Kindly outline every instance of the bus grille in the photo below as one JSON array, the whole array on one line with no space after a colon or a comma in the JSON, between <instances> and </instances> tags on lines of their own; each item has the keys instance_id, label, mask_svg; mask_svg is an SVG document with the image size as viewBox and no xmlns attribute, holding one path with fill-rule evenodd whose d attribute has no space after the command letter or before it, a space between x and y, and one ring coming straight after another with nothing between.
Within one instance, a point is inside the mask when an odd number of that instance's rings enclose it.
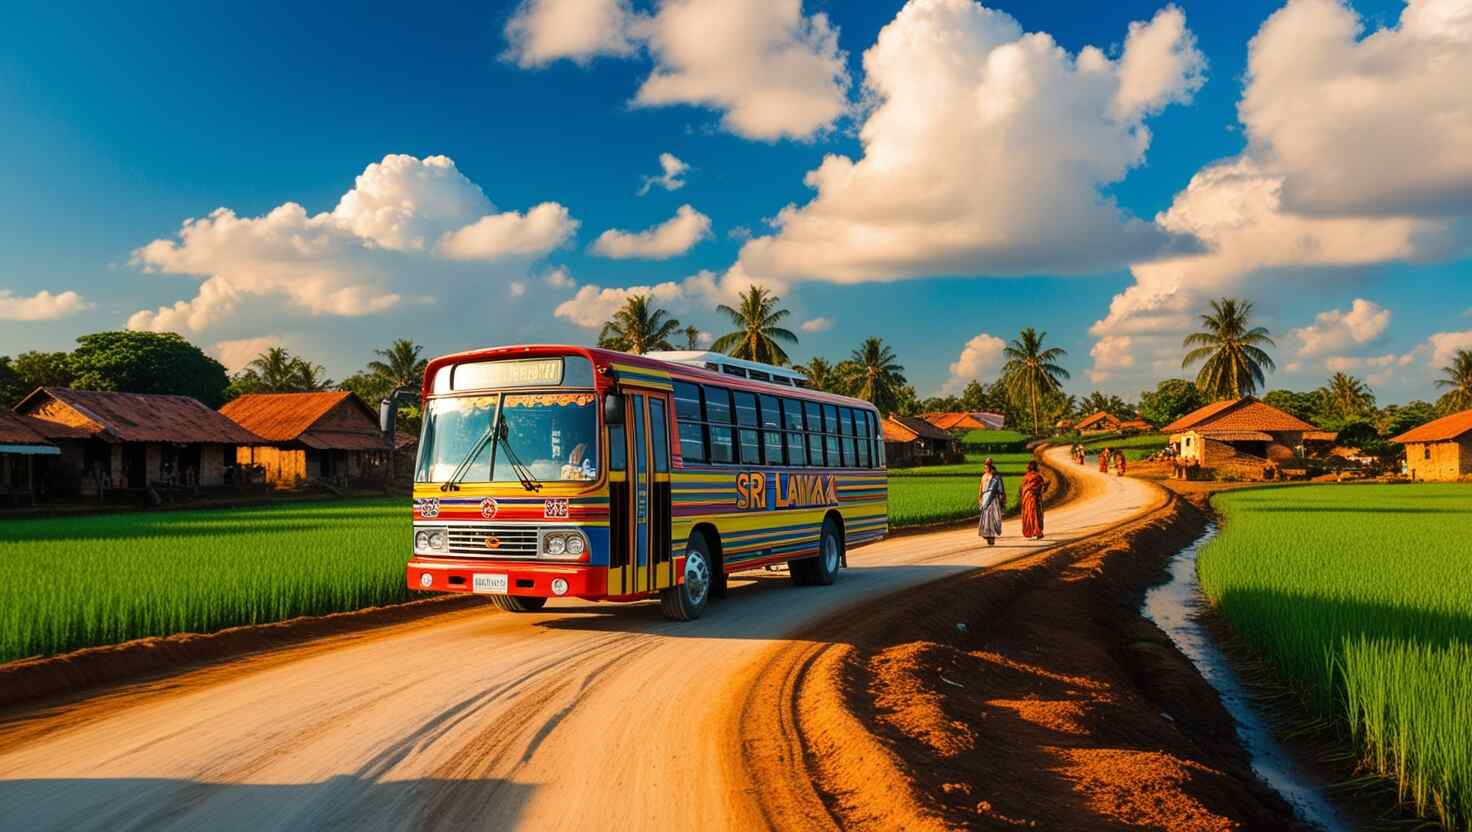
<instances>
[{"instance_id":1,"label":"bus grille","mask_svg":"<svg viewBox=\"0 0 1472 832\"><path fill-rule=\"evenodd\" d=\"M490 525L486 524L463 525L458 524L447 527L448 552L458 555L493 558L535 558L538 554L538 532L535 526Z\"/></svg>"}]
</instances>

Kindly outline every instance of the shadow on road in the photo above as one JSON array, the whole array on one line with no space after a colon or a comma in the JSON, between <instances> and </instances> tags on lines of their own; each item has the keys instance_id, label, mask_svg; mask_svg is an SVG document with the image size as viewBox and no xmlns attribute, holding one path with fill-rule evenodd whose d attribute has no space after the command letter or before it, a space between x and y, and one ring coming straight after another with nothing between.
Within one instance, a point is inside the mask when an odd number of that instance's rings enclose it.
<instances>
[{"instance_id":1,"label":"shadow on road","mask_svg":"<svg viewBox=\"0 0 1472 832\"><path fill-rule=\"evenodd\" d=\"M339 829L363 830L445 828L453 829L508 828L517 822L536 786L495 779L419 779L387 781L341 776L314 784L231 784L160 778L41 779L0 780L0 830L145 830L169 827L206 830L210 832Z\"/></svg>"}]
</instances>

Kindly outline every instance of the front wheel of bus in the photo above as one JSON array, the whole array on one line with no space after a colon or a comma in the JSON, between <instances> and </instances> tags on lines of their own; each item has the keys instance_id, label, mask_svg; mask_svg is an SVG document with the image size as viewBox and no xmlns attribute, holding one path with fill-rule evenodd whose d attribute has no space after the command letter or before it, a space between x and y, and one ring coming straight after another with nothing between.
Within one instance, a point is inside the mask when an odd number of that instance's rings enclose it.
<instances>
[{"instance_id":1,"label":"front wheel of bus","mask_svg":"<svg viewBox=\"0 0 1472 832\"><path fill-rule=\"evenodd\" d=\"M699 618L707 605L713 580L711 559L708 546L703 536L695 535L687 544L685 556L682 582L675 586L661 590L660 595L661 610L665 616L671 619L685 621Z\"/></svg>"},{"instance_id":2,"label":"front wheel of bus","mask_svg":"<svg viewBox=\"0 0 1472 832\"><path fill-rule=\"evenodd\" d=\"M543 597L497 595L492 597L493 604L503 611L519 613L537 612L545 606L547 599Z\"/></svg>"}]
</instances>

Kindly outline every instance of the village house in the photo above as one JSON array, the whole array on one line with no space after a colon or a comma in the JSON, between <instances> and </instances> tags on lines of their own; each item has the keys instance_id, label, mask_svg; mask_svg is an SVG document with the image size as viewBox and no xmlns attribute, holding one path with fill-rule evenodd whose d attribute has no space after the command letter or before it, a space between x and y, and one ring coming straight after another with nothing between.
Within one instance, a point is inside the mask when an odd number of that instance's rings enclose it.
<instances>
[{"instance_id":1,"label":"village house","mask_svg":"<svg viewBox=\"0 0 1472 832\"><path fill-rule=\"evenodd\" d=\"M964 411L960 412L938 412L924 414L920 417L934 426L946 431L963 432L973 430L1001 430L1005 425L1005 415L986 411Z\"/></svg>"},{"instance_id":2,"label":"village house","mask_svg":"<svg viewBox=\"0 0 1472 832\"><path fill-rule=\"evenodd\" d=\"M1267 471L1300 457L1319 454L1328 450L1337 436L1250 396L1214 402L1189 413L1162 429L1181 461L1196 463L1202 470L1228 472L1244 479L1260 479L1268 476Z\"/></svg>"},{"instance_id":3,"label":"village house","mask_svg":"<svg viewBox=\"0 0 1472 832\"><path fill-rule=\"evenodd\" d=\"M1082 435L1095 435L1119 432L1125 421L1108 412L1104 411L1098 411L1078 421L1073 427Z\"/></svg>"},{"instance_id":4,"label":"village house","mask_svg":"<svg viewBox=\"0 0 1472 832\"><path fill-rule=\"evenodd\" d=\"M184 396L77 390L57 387L40 387L15 406L16 413L29 418L32 428L59 447L60 455L45 459L43 477L50 492L97 496L111 490L140 490L155 486L217 486L225 484L225 469L233 463L236 445L259 443L258 438L197 400Z\"/></svg>"},{"instance_id":5,"label":"village house","mask_svg":"<svg viewBox=\"0 0 1472 832\"><path fill-rule=\"evenodd\" d=\"M1472 476L1472 410L1466 410L1437 419L1394 437L1391 441L1405 445L1408 472L1413 479L1432 481L1453 481Z\"/></svg>"},{"instance_id":6,"label":"village house","mask_svg":"<svg viewBox=\"0 0 1472 832\"><path fill-rule=\"evenodd\" d=\"M381 480L386 475L387 439L379 428L378 415L350 391L256 394L242 395L223 406L219 412L261 439L255 443L237 448L236 463L263 467L267 484L285 489L309 480L322 480L342 484L371 479Z\"/></svg>"},{"instance_id":7,"label":"village house","mask_svg":"<svg viewBox=\"0 0 1472 832\"><path fill-rule=\"evenodd\" d=\"M963 459L957 438L920 417L890 415L881 424L885 446L887 467L898 467L959 462Z\"/></svg>"},{"instance_id":8,"label":"village house","mask_svg":"<svg viewBox=\"0 0 1472 832\"><path fill-rule=\"evenodd\" d=\"M39 433L29 419L5 410L0 410L0 503L16 504L33 502L36 491L35 457L60 455L60 449Z\"/></svg>"}]
</instances>

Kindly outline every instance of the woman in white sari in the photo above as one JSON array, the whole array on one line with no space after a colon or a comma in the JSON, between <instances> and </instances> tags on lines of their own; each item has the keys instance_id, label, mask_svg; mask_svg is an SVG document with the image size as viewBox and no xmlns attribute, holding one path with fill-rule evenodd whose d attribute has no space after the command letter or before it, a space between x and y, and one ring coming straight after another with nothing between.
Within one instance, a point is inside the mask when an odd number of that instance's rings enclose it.
<instances>
[{"instance_id":1,"label":"woman in white sari","mask_svg":"<svg viewBox=\"0 0 1472 832\"><path fill-rule=\"evenodd\" d=\"M1003 482L995 467L992 459L988 458L985 462L985 472L982 478L978 494L980 515L978 535L986 539L988 545L993 545L997 537L1001 536L1003 512L1006 506L1006 495Z\"/></svg>"}]
</instances>

